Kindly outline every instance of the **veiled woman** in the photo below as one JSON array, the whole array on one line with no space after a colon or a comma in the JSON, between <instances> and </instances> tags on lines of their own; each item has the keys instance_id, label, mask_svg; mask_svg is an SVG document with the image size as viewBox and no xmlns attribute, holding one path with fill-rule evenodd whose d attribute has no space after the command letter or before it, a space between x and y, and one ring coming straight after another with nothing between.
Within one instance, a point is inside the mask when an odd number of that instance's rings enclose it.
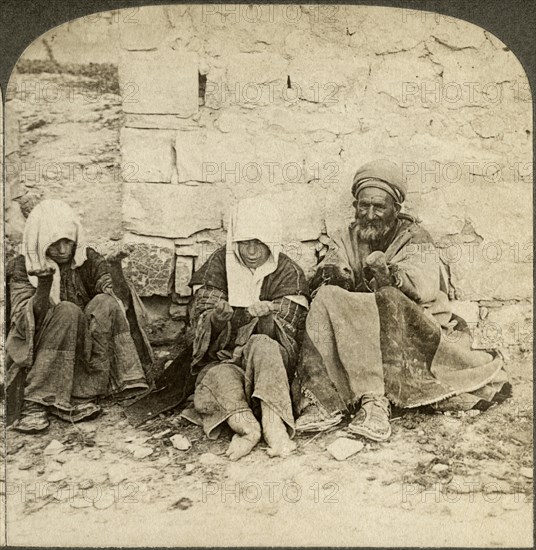
<instances>
[{"instance_id":1,"label":"veiled woman","mask_svg":"<svg viewBox=\"0 0 536 550\"><path fill-rule=\"evenodd\" d=\"M225 421L235 433L227 453L232 460L237 460L251 451L263 435L269 447L268 452L271 456L288 454L296 448L293 442L294 426L289 383L297 360L299 335L308 306L308 289L303 270L281 251L281 226L279 217L274 205L260 197L240 201L231 214L226 245L212 254L190 282L196 295L191 308L190 334L193 341L193 372L198 373L194 398L195 411L185 411L185 416L202 424L208 438L217 438Z\"/></svg>"},{"instance_id":2,"label":"veiled woman","mask_svg":"<svg viewBox=\"0 0 536 550\"><path fill-rule=\"evenodd\" d=\"M31 434L44 430L49 426L48 413L67 421L79 421L94 418L102 411L93 399L111 394L127 396L148 390L143 364L152 357L150 347L136 316L139 301L129 286L119 294L127 297L124 304L116 295L109 265L103 257L85 244L84 232L78 218L66 203L56 200L44 200L34 208L27 219L23 235L22 254L14 260L9 277L10 309L10 328L6 344L8 362L13 364L8 372L8 385L16 369L26 371L21 414L12 427ZM130 310L132 336L125 307Z\"/></svg>"}]
</instances>

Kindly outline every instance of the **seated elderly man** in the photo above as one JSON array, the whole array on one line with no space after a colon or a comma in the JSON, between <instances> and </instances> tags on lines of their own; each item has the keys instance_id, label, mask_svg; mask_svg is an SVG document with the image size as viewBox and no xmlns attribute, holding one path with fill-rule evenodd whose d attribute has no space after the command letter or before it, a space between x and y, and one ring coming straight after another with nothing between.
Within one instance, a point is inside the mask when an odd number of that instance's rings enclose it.
<instances>
[{"instance_id":1,"label":"seated elderly man","mask_svg":"<svg viewBox=\"0 0 536 550\"><path fill-rule=\"evenodd\" d=\"M363 166L355 174L352 189L356 211L356 220L333 238L333 244L317 268L310 285L314 298L307 318L301 359L297 371L301 396L297 405L299 416L295 429L303 431L321 431L338 424L346 413L359 408L348 428L352 432L376 441L386 441L390 435L390 402L405 409L434 404L435 408L485 408L508 393L509 387L500 358L486 352L471 350L468 325L450 311L448 299L446 277L430 236L413 218L400 212L407 192L399 167L388 161L374 161Z\"/></svg>"}]
</instances>

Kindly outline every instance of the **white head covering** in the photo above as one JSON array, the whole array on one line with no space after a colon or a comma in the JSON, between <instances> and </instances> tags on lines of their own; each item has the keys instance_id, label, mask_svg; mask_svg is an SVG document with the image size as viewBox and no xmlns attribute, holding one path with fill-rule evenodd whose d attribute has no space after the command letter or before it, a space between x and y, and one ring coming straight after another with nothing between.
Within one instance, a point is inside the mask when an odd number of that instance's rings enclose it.
<instances>
[{"instance_id":1,"label":"white head covering","mask_svg":"<svg viewBox=\"0 0 536 550\"><path fill-rule=\"evenodd\" d=\"M272 202L264 197L254 197L239 201L231 211L227 239L226 269L228 288L228 301L231 306L240 307L247 307L259 300L262 284L265 277L276 270L282 245L281 243L282 231L279 213ZM246 266L240 256L238 249L238 241L243 241L257 239L269 247L271 252L267 261L254 271Z\"/></svg>"},{"instance_id":2,"label":"white head covering","mask_svg":"<svg viewBox=\"0 0 536 550\"><path fill-rule=\"evenodd\" d=\"M40 270L52 266L55 270L50 296L54 304L60 303L60 270L58 265L45 254L50 245L63 238L69 239L77 243L76 249L71 268L80 267L87 258L87 249L84 232L77 216L67 204L60 200L44 200L33 209L27 218L23 234L22 253L25 258L26 271ZM37 287L38 281L37 276L28 276L32 286Z\"/></svg>"}]
</instances>

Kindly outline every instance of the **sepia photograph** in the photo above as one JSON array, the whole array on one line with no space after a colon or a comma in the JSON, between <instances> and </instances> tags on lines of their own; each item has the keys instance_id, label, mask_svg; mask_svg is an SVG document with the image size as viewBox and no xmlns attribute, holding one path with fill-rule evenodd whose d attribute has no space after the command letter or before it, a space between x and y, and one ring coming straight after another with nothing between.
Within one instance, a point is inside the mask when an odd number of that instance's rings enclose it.
<instances>
[{"instance_id":1,"label":"sepia photograph","mask_svg":"<svg viewBox=\"0 0 536 550\"><path fill-rule=\"evenodd\" d=\"M533 547L533 101L526 69L513 48L490 30L462 18L426 9L343 4L166 4L95 11L53 27L26 45L2 91L3 251L2 428L2 545L27 547Z\"/></svg>"}]
</instances>

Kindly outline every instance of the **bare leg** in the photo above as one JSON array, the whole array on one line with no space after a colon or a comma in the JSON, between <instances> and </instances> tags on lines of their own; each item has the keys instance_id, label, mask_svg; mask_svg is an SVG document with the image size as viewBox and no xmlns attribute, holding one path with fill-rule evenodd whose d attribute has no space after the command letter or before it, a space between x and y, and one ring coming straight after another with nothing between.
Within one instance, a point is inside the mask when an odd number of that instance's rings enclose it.
<instances>
[{"instance_id":1,"label":"bare leg","mask_svg":"<svg viewBox=\"0 0 536 550\"><path fill-rule=\"evenodd\" d=\"M262 422L263 434L265 439L269 446L267 452L271 457L280 456L287 456L296 450L296 444L289 437L285 423L283 421L267 403L261 400Z\"/></svg>"},{"instance_id":2,"label":"bare leg","mask_svg":"<svg viewBox=\"0 0 536 550\"><path fill-rule=\"evenodd\" d=\"M250 453L251 451L259 441L261 436L261 427L251 411L249 410L234 414L227 419L228 424L235 433L230 444L226 454L231 460L237 460Z\"/></svg>"}]
</instances>

